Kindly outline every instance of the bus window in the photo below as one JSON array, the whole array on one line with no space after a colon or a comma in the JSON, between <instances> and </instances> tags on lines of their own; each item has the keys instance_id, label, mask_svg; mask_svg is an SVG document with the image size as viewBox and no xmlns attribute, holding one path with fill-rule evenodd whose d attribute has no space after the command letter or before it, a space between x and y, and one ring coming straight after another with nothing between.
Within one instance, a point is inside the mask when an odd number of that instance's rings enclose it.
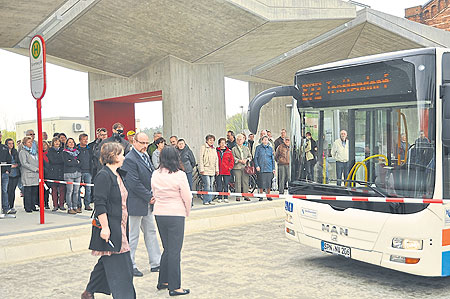
<instances>
[{"instance_id":1,"label":"bus window","mask_svg":"<svg viewBox=\"0 0 450 299\"><path fill-rule=\"evenodd\" d=\"M435 142L429 122L429 109L423 107L410 105L401 107L355 109L325 110L315 114L309 113L303 113L297 120L304 124L303 130L309 130L311 124L319 124L317 133L313 135L318 144L319 151L315 157L317 161L314 167L314 181L322 184L360 187L371 184L386 196L405 197L431 197L433 193L434 171L434 154ZM297 147L298 163L296 176L300 180L306 179L306 154L305 150L306 142L301 142ZM298 134L297 140L304 141L305 134ZM340 156L339 151L346 152L346 157ZM341 138L344 132L347 138Z\"/></svg>"}]
</instances>

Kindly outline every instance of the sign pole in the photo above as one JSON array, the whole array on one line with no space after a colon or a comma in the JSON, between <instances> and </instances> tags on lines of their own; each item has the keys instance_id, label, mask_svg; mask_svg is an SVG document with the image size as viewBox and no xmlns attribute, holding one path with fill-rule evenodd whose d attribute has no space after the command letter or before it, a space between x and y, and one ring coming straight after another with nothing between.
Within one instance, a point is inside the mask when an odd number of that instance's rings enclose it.
<instances>
[{"instance_id":1,"label":"sign pole","mask_svg":"<svg viewBox=\"0 0 450 299\"><path fill-rule=\"evenodd\" d=\"M44 213L45 209L44 198L44 179L43 156L43 144L42 137L43 133L42 126L41 100L41 99L37 99L37 114L38 136L38 149L39 155L38 153L39 169L39 191L40 213L40 224L44 224L45 222L45 218Z\"/></svg>"},{"instance_id":2,"label":"sign pole","mask_svg":"<svg viewBox=\"0 0 450 299\"><path fill-rule=\"evenodd\" d=\"M43 156L42 122L41 106L42 107L41 101L45 94L46 88L46 55L45 42L41 35L37 35L32 38L30 45L30 75L31 91L33 96L37 101L37 116L38 138L38 150L39 172L39 194L40 216L40 224L45 224L45 217L44 210L45 212L44 199L44 179Z\"/></svg>"}]
</instances>

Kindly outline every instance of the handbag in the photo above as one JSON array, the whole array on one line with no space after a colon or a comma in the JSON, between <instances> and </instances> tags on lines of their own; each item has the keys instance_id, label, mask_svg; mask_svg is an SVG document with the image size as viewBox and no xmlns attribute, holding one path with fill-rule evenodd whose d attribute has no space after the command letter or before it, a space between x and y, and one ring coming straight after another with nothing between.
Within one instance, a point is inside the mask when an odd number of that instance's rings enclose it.
<instances>
[{"instance_id":1,"label":"handbag","mask_svg":"<svg viewBox=\"0 0 450 299\"><path fill-rule=\"evenodd\" d=\"M255 169L253 161L247 161L247 162L244 168L244 172L249 175L254 175L256 173L256 169Z\"/></svg>"}]
</instances>

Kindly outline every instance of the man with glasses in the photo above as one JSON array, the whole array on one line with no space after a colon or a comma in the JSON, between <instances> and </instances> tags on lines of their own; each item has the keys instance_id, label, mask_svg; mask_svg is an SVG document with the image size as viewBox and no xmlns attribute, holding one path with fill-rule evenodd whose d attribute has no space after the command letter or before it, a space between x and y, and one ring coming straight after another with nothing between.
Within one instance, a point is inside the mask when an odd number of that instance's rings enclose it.
<instances>
[{"instance_id":1,"label":"man with glasses","mask_svg":"<svg viewBox=\"0 0 450 299\"><path fill-rule=\"evenodd\" d=\"M149 138L145 133L141 132L135 135L132 148L126 156L121 169L127 172L125 182L128 192L127 204L129 217L129 242L133 267L133 275L139 277L143 276L142 272L138 270L135 260L135 255L139 240L140 228L143 232L146 246L148 254L151 272L158 272L160 264L161 254L157 238L157 231L154 223L152 211L154 206L149 203L152 197L151 182L152 173L155 170L147 153L147 149L149 145Z\"/></svg>"},{"instance_id":2,"label":"man with glasses","mask_svg":"<svg viewBox=\"0 0 450 299\"><path fill-rule=\"evenodd\" d=\"M32 146L33 150L37 152L38 150L38 146L36 141L35 140L35 132L31 129L30 129L25 132L26 137L27 136L30 136L32 139ZM20 152L23 148L23 144L19 144L18 147L18 152Z\"/></svg>"}]
</instances>

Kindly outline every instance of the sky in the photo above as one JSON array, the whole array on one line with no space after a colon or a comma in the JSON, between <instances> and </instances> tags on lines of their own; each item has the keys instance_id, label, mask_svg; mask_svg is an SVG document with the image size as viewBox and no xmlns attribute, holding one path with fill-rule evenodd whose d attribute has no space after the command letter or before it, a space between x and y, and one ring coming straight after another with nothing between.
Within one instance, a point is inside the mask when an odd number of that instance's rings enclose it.
<instances>
[{"instance_id":1,"label":"sky","mask_svg":"<svg viewBox=\"0 0 450 299\"><path fill-rule=\"evenodd\" d=\"M0 99L1 103L0 116L0 129L15 130L15 122L19 121L36 119L36 102L31 95L29 80L29 58L24 56L0 49ZM62 116L83 117L89 115L88 77L87 73L72 70L47 63L47 91L42 103L42 112L43 118ZM230 116L241 112L240 106L244 105L246 111L248 103L248 82L225 78L226 115ZM369 5L373 9L384 12L404 18L404 8L425 4L428 0L358 0L357 2ZM162 126L162 102L136 104L136 118L141 120L141 128Z\"/></svg>"}]
</instances>

